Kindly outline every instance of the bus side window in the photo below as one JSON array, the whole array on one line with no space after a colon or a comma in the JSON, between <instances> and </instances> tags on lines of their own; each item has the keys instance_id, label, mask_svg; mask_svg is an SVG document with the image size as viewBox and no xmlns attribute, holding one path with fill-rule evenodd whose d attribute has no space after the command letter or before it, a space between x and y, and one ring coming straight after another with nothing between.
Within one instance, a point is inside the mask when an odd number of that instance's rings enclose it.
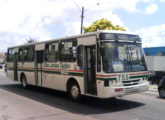
<instances>
[{"instance_id":1,"label":"bus side window","mask_svg":"<svg viewBox=\"0 0 165 120\"><path fill-rule=\"evenodd\" d=\"M50 62L54 62L58 61L58 43L56 42L54 43L50 43L45 46L45 61Z\"/></svg>"},{"instance_id":2,"label":"bus side window","mask_svg":"<svg viewBox=\"0 0 165 120\"><path fill-rule=\"evenodd\" d=\"M8 54L7 58L8 63L9 62L13 62L14 58L14 49L9 49L8 52L7 56Z\"/></svg>"},{"instance_id":3,"label":"bus side window","mask_svg":"<svg viewBox=\"0 0 165 120\"><path fill-rule=\"evenodd\" d=\"M25 62L27 59L27 48L26 47L22 47L21 49L20 47L19 56L19 61L21 62Z\"/></svg>"},{"instance_id":4,"label":"bus side window","mask_svg":"<svg viewBox=\"0 0 165 120\"><path fill-rule=\"evenodd\" d=\"M45 47L45 61L47 62L51 62L51 46L47 44Z\"/></svg>"},{"instance_id":5,"label":"bus side window","mask_svg":"<svg viewBox=\"0 0 165 120\"><path fill-rule=\"evenodd\" d=\"M67 40L69 41L64 41L60 43L60 54L61 52L60 56L60 60L66 62L74 62L76 59L76 55L77 41L75 40Z\"/></svg>"},{"instance_id":6,"label":"bus side window","mask_svg":"<svg viewBox=\"0 0 165 120\"><path fill-rule=\"evenodd\" d=\"M82 46L78 46L77 51L77 63L79 67L83 67L83 46L81 45Z\"/></svg>"},{"instance_id":7,"label":"bus side window","mask_svg":"<svg viewBox=\"0 0 165 120\"><path fill-rule=\"evenodd\" d=\"M58 43L56 42L57 43L52 43L52 49L51 53L52 57L52 62L54 62L58 61Z\"/></svg>"},{"instance_id":8,"label":"bus side window","mask_svg":"<svg viewBox=\"0 0 165 120\"><path fill-rule=\"evenodd\" d=\"M27 50L27 61L30 62L34 61L34 46L29 46Z\"/></svg>"},{"instance_id":9,"label":"bus side window","mask_svg":"<svg viewBox=\"0 0 165 120\"><path fill-rule=\"evenodd\" d=\"M98 43L97 44L97 72L101 72L101 60L100 51L100 47Z\"/></svg>"}]
</instances>

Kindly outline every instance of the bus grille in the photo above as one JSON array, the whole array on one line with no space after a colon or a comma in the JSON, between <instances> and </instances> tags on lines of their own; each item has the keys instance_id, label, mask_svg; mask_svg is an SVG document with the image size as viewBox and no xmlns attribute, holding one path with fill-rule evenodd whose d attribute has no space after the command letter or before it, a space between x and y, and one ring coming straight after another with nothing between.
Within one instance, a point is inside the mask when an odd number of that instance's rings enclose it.
<instances>
[{"instance_id":1,"label":"bus grille","mask_svg":"<svg viewBox=\"0 0 165 120\"><path fill-rule=\"evenodd\" d=\"M125 88L125 94L129 94L138 93L139 91L139 89L135 87L131 87L129 88Z\"/></svg>"},{"instance_id":2,"label":"bus grille","mask_svg":"<svg viewBox=\"0 0 165 120\"><path fill-rule=\"evenodd\" d=\"M132 80L122 81L124 86L128 86L137 85L139 84L140 79L136 79Z\"/></svg>"}]
</instances>

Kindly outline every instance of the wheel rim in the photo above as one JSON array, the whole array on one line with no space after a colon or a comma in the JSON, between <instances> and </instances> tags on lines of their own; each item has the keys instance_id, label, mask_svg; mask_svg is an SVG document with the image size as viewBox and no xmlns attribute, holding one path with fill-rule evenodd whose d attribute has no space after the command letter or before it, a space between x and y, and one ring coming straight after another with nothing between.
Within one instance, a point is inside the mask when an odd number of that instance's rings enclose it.
<instances>
[{"instance_id":1,"label":"wheel rim","mask_svg":"<svg viewBox=\"0 0 165 120\"><path fill-rule=\"evenodd\" d=\"M165 95L165 89L161 89L159 92L161 97L163 97L164 99Z\"/></svg>"},{"instance_id":2,"label":"wheel rim","mask_svg":"<svg viewBox=\"0 0 165 120\"><path fill-rule=\"evenodd\" d=\"M74 85L73 87L72 85L71 92L72 96L74 99L78 98L79 94L79 90L78 86Z\"/></svg>"}]
</instances>

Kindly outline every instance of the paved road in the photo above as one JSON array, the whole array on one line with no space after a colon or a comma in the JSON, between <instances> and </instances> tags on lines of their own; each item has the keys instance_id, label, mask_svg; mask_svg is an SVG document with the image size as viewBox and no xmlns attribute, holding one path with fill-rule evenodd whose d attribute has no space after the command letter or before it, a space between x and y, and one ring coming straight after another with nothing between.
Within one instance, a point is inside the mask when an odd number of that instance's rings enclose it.
<instances>
[{"instance_id":1,"label":"paved road","mask_svg":"<svg viewBox=\"0 0 165 120\"><path fill-rule=\"evenodd\" d=\"M165 120L165 100L159 98L158 93L154 91L150 91L143 93L126 96L122 98L118 98L115 100L100 100L92 98L85 97L84 101L81 103L77 103L73 102L69 99L65 93L60 92L36 87L32 87L29 89L23 89L20 84L10 80L6 78L4 73L0 71L0 120Z\"/></svg>"}]
</instances>

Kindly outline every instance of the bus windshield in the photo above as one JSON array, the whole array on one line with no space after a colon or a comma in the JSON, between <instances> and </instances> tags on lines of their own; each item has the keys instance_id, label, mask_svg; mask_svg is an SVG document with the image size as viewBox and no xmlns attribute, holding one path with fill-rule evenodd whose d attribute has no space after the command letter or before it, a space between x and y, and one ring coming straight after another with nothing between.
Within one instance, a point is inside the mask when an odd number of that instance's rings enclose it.
<instances>
[{"instance_id":1,"label":"bus windshield","mask_svg":"<svg viewBox=\"0 0 165 120\"><path fill-rule=\"evenodd\" d=\"M144 54L142 50L141 44L137 43L133 43L119 42L105 42L101 45L103 48L102 54L103 64L103 69L105 73L122 72L131 72L142 71L146 71L147 69L146 64L144 58Z\"/></svg>"}]
</instances>

